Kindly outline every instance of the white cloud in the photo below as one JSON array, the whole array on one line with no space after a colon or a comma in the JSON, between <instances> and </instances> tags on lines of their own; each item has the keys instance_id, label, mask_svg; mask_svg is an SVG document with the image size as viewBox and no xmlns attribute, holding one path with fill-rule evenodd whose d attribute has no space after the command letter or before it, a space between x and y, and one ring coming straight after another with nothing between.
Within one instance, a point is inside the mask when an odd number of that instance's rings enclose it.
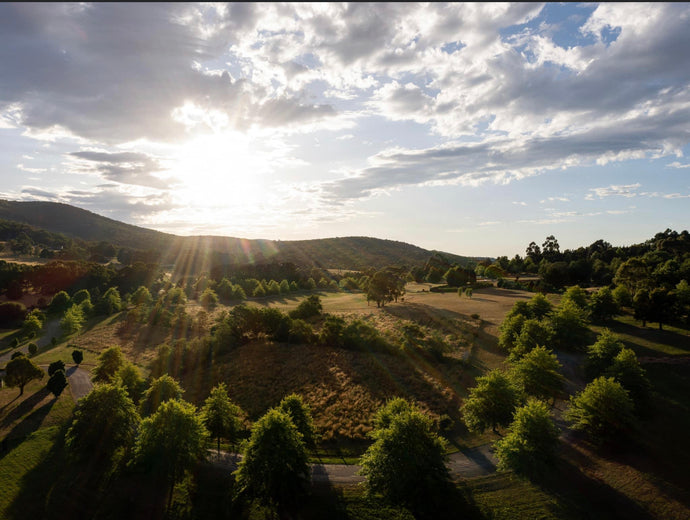
<instances>
[{"instance_id":1,"label":"white cloud","mask_svg":"<svg viewBox=\"0 0 690 520\"><path fill-rule=\"evenodd\" d=\"M636 182L635 184L625 185L612 185L607 187L593 188L588 191L592 192L585 196L585 200L594 200L595 195L600 199L613 196L620 196L628 198L636 197L640 194L637 191L641 184Z\"/></svg>"}]
</instances>

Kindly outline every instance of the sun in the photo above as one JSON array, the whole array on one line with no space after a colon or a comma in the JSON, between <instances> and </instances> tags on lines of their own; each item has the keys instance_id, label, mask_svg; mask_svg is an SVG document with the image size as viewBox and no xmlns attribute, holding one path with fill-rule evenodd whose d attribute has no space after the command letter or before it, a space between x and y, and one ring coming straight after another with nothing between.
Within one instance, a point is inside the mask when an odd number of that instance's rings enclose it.
<instances>
[{"instance_id":1,"label":"sun","mask_svg":"<svg viewBox=\"0 0 690 520\"><path fill-rule=\"evenodd\" d=\"M239 209L254 205L260 201L265 190L265 176L269 168L269 160L254 144L251 138L239 132L225 132L200 136L189 141L180 148L171 170L172 176L180 181L174 193L187 205L195 207L235 207Z\"/></svg>"}]
</instances>

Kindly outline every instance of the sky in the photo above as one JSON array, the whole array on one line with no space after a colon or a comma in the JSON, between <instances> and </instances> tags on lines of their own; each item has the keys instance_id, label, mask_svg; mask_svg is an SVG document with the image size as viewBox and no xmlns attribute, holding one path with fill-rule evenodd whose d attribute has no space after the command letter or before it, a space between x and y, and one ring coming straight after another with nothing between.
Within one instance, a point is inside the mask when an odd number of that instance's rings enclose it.
<instances>
[{"instance_id":1,"label":"sky","mask_svg":"<svg viewBox=\"0 0 690 520\"><path fill-rule=\"evenodd\" d=\"M554 234L562 249L585 246L601 238L617 246L641 242L666 229L688 229L690 211L690 3L516 4L476 3L278 4L0 3L0 199L61 201L125 222L181 235L205 234L287 240L363 235L402 241L430 249L475 256L523 255L528 244Z\"/></svg>"}]
</instances>

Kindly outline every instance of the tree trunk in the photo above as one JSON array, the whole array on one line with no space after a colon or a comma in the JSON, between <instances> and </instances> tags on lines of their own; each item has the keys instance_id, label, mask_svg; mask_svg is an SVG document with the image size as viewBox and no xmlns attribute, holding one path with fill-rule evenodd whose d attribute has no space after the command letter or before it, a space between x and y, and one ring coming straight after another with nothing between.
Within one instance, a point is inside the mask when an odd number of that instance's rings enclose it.
<instances>
[{"instance_id":1,"label":"tree trunk","mask_svg":"<svg viewBox=\"0 0 690 520\"><path fill-rule=\"evenodd\" d=\"M218 437L217 440L217 446L218 458L220 455L220 437Z\"/></svg>"},{"instance_id":2,"label":"tree trunk","mask_svg":"<svg viewBox=\"0 0 690 520\"><path fill-rule=\"evenodd\" d=\"M663 330L662 326L662 322L659 322L659 330Z\"/></svg>"},{"instance_id":3,"label":"tree trunk","mask_svg":"<svg viewBox=\"0 0 690 520\"><path fill-rule=\"evenodd\" d=\"M24 385L20 385L20 396L23 395Z\"/></svg>"}]
</instances>

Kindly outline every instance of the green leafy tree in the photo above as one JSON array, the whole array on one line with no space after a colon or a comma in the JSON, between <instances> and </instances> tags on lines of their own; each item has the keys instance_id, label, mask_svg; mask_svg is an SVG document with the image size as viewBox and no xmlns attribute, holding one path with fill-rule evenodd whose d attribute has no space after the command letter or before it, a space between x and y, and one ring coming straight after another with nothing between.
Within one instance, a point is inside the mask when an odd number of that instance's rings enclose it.
<instances>
[{"instance_id":1,"label":"green leafy tree","mask_svg":"<svg viewBox=\"0 0 690 520\"><path fill-rule=\"evenodd\" d=\"M127 450L133 445L139 422L139 416L132 401L128 396L125 389L115 384L102 384L95 386L93 390L79 401L79 405L76 409L72 423L66 435L65 444L70 454L77 460L92 462L96 464L111 462L116 452L121 449Z\"/></svg>"},{"instance_id":2,"label":"green leafy tree","mask_svg":"<svg viewBox=\"0 0 690 520\"><path fill-rule=\"evenodd\" d=\"M96 367L94 368L92 380L94 383L103 382L111 382L115 377L118 371L124 363L124 358L119 346L113 346L104 350L98 357Z\"/></svg>"},{"instance_id":3,"label":"green leafy tree","mask_svg":"<svg viewBox=\"0 0 690 520\"><path fill-rule=\"evenodd\" d=\"M645 371L641 366L634 351L623 347L613 359L612 362L605 372L606 377L612 377L617 381L628 391L638 410L649 396L651 389L651 384L646 375Z\"/></svg>"},{"instance_id":4,"label":"green leafy tree","mask_svg":"<svg viewBox=\"0 0 690 520\"><path fill-rule=\"evenodd\" d=\"M276 409L271 409L255 423L243 458L235 474L238 494L251 499L257 499L263 504L277 508L279 513L283 513L299 504L308 492L311 474L305 445L301 435L289 415Z\"/></svg>"},{"instance_id":5,"label":"green leafy tree","mask_svg":"<svg viewBox=\"0 0 690 520\"><path fill-rule=\"evenodd\" d=\"M533 349L513 365L511 376L519 388L527 395L533 396L538 399L545 400L556 397L562 390L565 379L561 373L561 365L554 354L544 346L540 346Z\"/></svg>"},{"instance_id":6,"label":"green leafy tree","mask_svg":"<svg viewBox=\"0 0 690 520\"><path fill-rule=\"evenodd\" d=\"M84 314L81 305L73 305L66 311L64 316L60 322L60 326L64 334L67 335L73 334L79 331L85 322Z\"/></svg>"},{"instance_id":7,"label":"green leafy tree","mask_svg":"<svg viewBox=\"0 0 690 520\"><path fill-rule=\"evenodd\" d=\"M581 309L586 309L588 306L588 296L587 292L578 285L568 287L563 296L561 302L568 300L572 301L575 305Z\"/></svg>"},{"instance_id":8,"label":"green leafy tree","mask_svg":"<svg viewBox=\"0 0 690 520\"><path fill-rule=\"evenodd\" d=\"M590 333L587 324L587 319L584 311L571 302L565 300L550 317L549 321L553 334L550 344L556 349L565 349L580 348L587 343Z\"/></svg>"},{"instance_id":9,"label":"green leafy tree","mask_svg":"<svg viewBox=\"0 0 690 520\"><path fill-rule=\"evenodd\" d=\"M37 344L32 342L28 344L28 352L31 357L35 356L36 355L38 351L38 347Z\"/></svg>"},{"instance_id":10,"label":"green leafy tree","mask_svg":"<svg viewBox=\"0 0 690 520\"><path fill-rule=\"evenodd\" d=\"M141 422L140 434L135 446L135 460L153 469L153 471L165 477L170 484L169 493L168 510L170 506L175 483L190 469L197 463L204 459L206 451L205 444L208 434L199 415L192 404L179 400L171 400L161 404L154 414Z\"/></svg>"},{"instance_id":11,"label":"green leafy tree","mask_svg":"<svg viewBox=\"0 0 690 520\"><path fill-rule=\"evenodd\" d=\"M143 306L148 306L152 304L153 299L151 294L148 288L144 286L139 286L136 291L132 294L131 299L131 303L136 306L142 305Z\"/></svg>"},{"instance_id":12,"label":"green leafy tree","mask_svg":"<svg viewBox=\"0 0 690 520\"><path fill-rule=\"evenodd\" d=\"M99 300L95 307L95 313L102 315L110 315L121 310L122 306L122 303L119 291L114 287L110 287Z\"/></svg>"},{"instance_id":13,"label":"green leafy tree","mask_svg":"<svg viewBox=\"0 0 690 520\"><path fill-rule=\"evenodd\" d=\"M316 434L310 408L308 404L304 402L303 398L297 394L290 394L282 399L278 407L279 410L288 414L302 436L305 446L312 447L316 444Z\"/></svg>"},{"instance_id":14,"label":"green leafy tree","mask_svg":"<svg viewBox=\"0 0 690 520\"><path fill-rule=\"evenodd\" d=\"M498 469L503 470L513 469L518 474L532 476L540 473L552 465L558 443L559 431L550 415L548 406L544 402L531 398L526 404L516 410L513 421L508 428L506 435L494 444L496 456L499 462Z\"/></svg>"},{"instance_id":15,"label":"green leafy tree","mask_svg":"<svg viewBox=\"0 0 690 520\"><path fill-rule=\"evenodd\" d=\"M60 314L64 312L68 309L71 304L71 300L68 294L64 291L60 291L54 295L48 307L48 312L51 313Z\"/></svg>"},{"instance_id":16,"label":"green leafy tree","mask_svg":"<svg viewBox=\"0 0 690 520\"><path fill-rule=\"evenodd\" d=\"M115 377L126 390L129 397L136 404L138 404L145 386L145 382L136 366L126 360L118 370Z\"/></svg>"},{"instance_id":17,"label":"green leafy tree","mask_svg":"<svg viewBox=\"0 0 690 520\"><path fill-rule=\"evenodd\" d=\"M68 384L66 375L64 370L56 370L49 378L47 384L47 388L56 398L59 397Z\"/></svg>"},{"instance_id":18,"label":"green leafy tree","mask_svg":"<svg viewBox=\"0 0 690 520\"><path fill-rule=\"evenodd\" d=\"M435 431L434 421L411 405L405 406L396 401L385 405L386 411L378 417L377 426L372 432L373 443L361 458L362 474L367 477L366 485L370 493L383 495L390 502L407 506L414 510L427 510L435 508L448 490L449 475L446 466L445 444Z\"/></svg>"},{"instance_id":19,"label":"green leafy tree","mask_svg":"<svg viewBox=\"0 0 690 520\"><path fill-rule=\"evenodd\" d=\"M650 308L649 307L648 320L657 322L659 330L663 330L663 324L671 322L674 318L675 302L675 294L663 288L657 288L653 289L649 296Z\"/></svg>"},{"instance_id":20,"label":"green leafy tree","mask_svg":"<svg viewBox=\"0 0 690 520\"><path fill-rule=\"evenodd\" d=\"M21 390L19 396L23 395L24 386L33 380L42 379L44 375L44 371L25 356L21 355L13 358L8 362L5 368L6 374L4 380L5 384L10 387L17 387Z\"/></svg>"},{"instance_id":21,"label":"green leafy tree","mask_svg":"<svg viewBox=\"0 0 690 520\"><path fill-rule=\"evenodd\" d=\"M612 292L613 299L619 308L627 307L631 307L633 302L631 294L627 287L622 285L619 285L614 288Z\"/></svg>"},{"instance_id":22,"label":"green leafy tree","mask_svg":"<svg viewBox=\"0 0 690 520\"><path fill-rule=\"evenodd\" d=\"M72 351L72 358L75 364L79 365L82 363L83 359L83 352L80 350L76 350L76 349Z\"/></svg>"},{"instance_id":23,"label":"green leafy tree","mask_svg":"<svg viewBox=\"0 0 690 520\"><path fill-rule=\"evenodd\" d=\"M89 291L85 289L84 289L77 291L72 298L72 302L70 303L78 305L81 304L85 301L89 300L90 302L91 298Z\"/></svg>"},{"instance_id":24,"label":"green leafy tree","mask_svg":"<svg viewBox=\"0 0 690 520\"><path fill-rule=\"evenodd\" d=\"M177 381L169 375L166 374L152 381L150 386L144 394L140 404L141 411L143 416L154 414L161 404L170 400L179 400L182 398L183 390Z\"/></svg>"},{"instance_id":25,"label":"green leafy tree","mask_svg":"<svg viewBox=\"0 0 690 520\"><path fill-rule=\"evenodd\" d=\"M649 291L645 289L641 289L635 293L633 300L634 319L642 321L642 326L646 328L646 322L651 319L652 311L650 296Z\"/></svg>"},{"instance_id":26,"label":"green leafy tree","mask_svg":"<svg viewBox=\"0 0 690 520\"><path fill-rule=\"evenodd\" d=\"M202 307L206 309L210 309L215 308L218 304L219 299L216 293L211 288L207 288L201 295L199 301Z\"/></svg>"},{"instance_id":27,"label":"green leafy tree","mask_svg":"<svg viewBox=\"0 0 690 520\"><path fill-rule=\"evenodd\" d=\"M218 454L220 454L220 444L221 438L227 439L230 443L234 444L237 440L242 427L242 420L243 412L239 406L232 402L228 395L226 385L222 383L212 389L201 410L203 422L211 437L217 439L217 446Z\"/></svg>"},{"instance_id":28,"label":"green leafy tree","mask_svg":"<svg viewBox=\"0 0 690 520\"><path fill-rule=\"evenodd\" d=\"M36 315L28 314L22 325L21 334L26 337L34 337L43 329L43 323Z\"/></svg>"},{"instance_id":29,"label":"green leafy tree","mask_svg":"<svg viewBox=\"0 0 690 520\"><path fill-rule=\"evenodd\" d=\"M599 377L610 366L614 359L624 347L622 341L613 333L608 329L604 329L595 343L587 348L587 357L586 366L587 372L590 377Z\"/></svg>"},{"instance_id":30,"label":"green leafy tree","mask_svg":"<svg viewBox=\"0 0 690 520\"><path fill-rule=\"evenodd\" d=\"M56 372L60 370L65 371L65 364L62 360L57 360L57 361L50 363L48 370L48 375L51 376Z\"/></svg>"},{"instance_id":31,"label":"green leafy tree","mask_svg":"<svg viewBox=\"0 0 690 520\"><path fill-rule=\"evenodd\" d=\"M611 378L599 377L587 385L584 390L575 396L571 396L569 405L564 416L571 424L574 429L585 431L594 441L601 442L610 441L628 433L634 427L634 418L633 414L634 404L628 393L620 383Z\"/></svg>"},{"instance_id":32,"label":"green leafy tree","mask_svg":"<svg viewBox=\"0 0 690 520\"><path fill-rule=\"evenodd\" d=\"M620 310L614 298L611 290L607 287L603 287L596 292L592 294L590 306L591 315L594 320L603 321L608 321L620 312Z\"/></svg>"},{"instance_id":33,"label":"green leafy tree","mask_svg":"<svg viewBox=\"0 0 690 520\"><path fill-rule=\"evenodd\" d=\"M531 299L528 303L529 308L531 313L531 316L539 320L544 318L550 314L552 310L553 306L543 294L537 292Z\"/></svg>"},{"instance_id":34,"label":"green leafy tree","mask_svg":"<svg viewBox=\"0 0 690 520\"><path fill-rule=\"evenodd\" d=\"M477 377L477 385L471 389L462 408L463 420L470 431L482 433L490 426L495 433L499 425L506 426L510 423L515 408L518 404L518 394L517 390L507 375L499 370L494 370L481 377Z\"/></svg>"},{"instance_id":35,"label":"green leafy tree","mask_svg":"<svg viewBox=\"0 0 690 520\"><path fill-rule=\"evenodd\" d=\"M499 346L509 352L512 351L521 332L524 324L528 317L523 314L517 313L505 317L499 328Z\"/></svg>"},{"instance_id":36,"label":"green leafy tree","mask_svg":"<svg viewBox=\"0 0 690 520\"><path fill-rule=\"evenodd\" d=\"M320 297L317 295L311 295L300 302L296 309L292 310L289 314L290 317L294 319L308 319L312 317L322 315L323 308Z\"/></svg>"},{"instance_id":37,"label":"green leafy tree","mask_svg":"<svg viewBox=\"0 0 690 520\"><path fill-rule=\"evenodd\" d=\"M551 329L547 323L534 319L527 319L523 324L520 332L514 342L513 348L510 351L510 359L513 361L518 360L525 355L538 346L543 346L550 343L553 333Z\"/></svg>"}]
</instances>

